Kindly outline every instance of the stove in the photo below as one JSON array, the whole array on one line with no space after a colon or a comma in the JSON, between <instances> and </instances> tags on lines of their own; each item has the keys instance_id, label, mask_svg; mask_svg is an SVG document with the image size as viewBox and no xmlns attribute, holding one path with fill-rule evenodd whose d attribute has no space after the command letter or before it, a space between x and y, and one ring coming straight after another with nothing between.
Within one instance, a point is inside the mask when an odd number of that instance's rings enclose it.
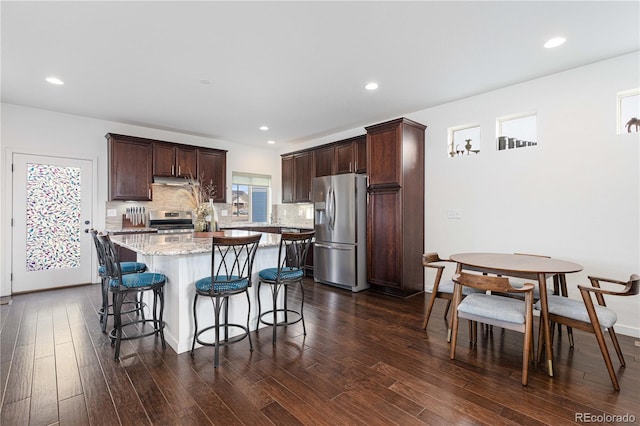
<instances>
[{"instance_id":1,"label":"stove","mask_svg":"<svg viewBox=\"0 0 640 426\"><path fill-rule=\"evenodd\" d=\"M159 234L185 233L192 232L194 228L191 212L187 211L149 211L149 227L157 229Z\"/></svg>"}]
</instances>

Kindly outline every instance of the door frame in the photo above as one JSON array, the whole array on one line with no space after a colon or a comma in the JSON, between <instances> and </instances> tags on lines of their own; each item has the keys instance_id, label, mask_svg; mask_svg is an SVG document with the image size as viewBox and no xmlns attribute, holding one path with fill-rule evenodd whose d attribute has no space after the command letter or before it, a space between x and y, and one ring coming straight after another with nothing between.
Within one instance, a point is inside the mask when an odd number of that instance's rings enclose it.
<instances>
[{"instance_id":1,"label":"door frame","mask_svg":"<svg viewBox=\"0 0 640 426\"><path fill-rule=\"evenodd\" d=\"M13 291L11 278L12 274L13 258L12 253L13 235L14 229L12 225L13 213L13 197L14 175L12 171L13 159L14 154L83 160L91 162L92 188L91 206L92 210L91 219L91 226L96 228L96 219L98 216L98 157L87 157L63 153L44 152L21 148L5 148L4 155L5 160L3 177L0 181L4 196L2 202L3 206L1 218L2 218L2 228L0 234L3 241L0 251L1 257L2 272L0 276L0 296L10 296ZM91 271L97 271L97 261L96 256L91 255ZM98 282L97 272L92 272L92 282Z\"/></svg>"}]
</instances>

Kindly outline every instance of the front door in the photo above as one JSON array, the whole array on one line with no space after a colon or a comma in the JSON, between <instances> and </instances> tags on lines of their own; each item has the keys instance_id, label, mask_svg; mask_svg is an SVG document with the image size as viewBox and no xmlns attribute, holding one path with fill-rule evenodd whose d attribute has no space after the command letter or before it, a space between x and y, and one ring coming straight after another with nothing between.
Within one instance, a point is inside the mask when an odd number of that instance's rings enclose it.
<instances>
[{"instance_id":1,"label":"front door","mask_svg":"<svg viewBox=\"0 0 640 426\"><path fill-rule=\"evenodd\" d=\"M13 158L12 217L13 221L12 236L12 293L16 293L90 283L92 278L92 247L91 235L85 231L91 228L92 208L92 162L87 160L13 153Z\"/></svg>"}]
</instances>

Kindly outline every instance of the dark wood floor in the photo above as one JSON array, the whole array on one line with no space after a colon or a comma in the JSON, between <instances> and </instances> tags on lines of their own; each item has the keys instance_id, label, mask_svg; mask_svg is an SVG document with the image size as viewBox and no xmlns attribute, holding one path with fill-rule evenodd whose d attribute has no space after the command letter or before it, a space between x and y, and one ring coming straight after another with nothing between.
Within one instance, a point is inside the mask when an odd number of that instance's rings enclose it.
<instances>
[{"instance_id":1,"label":"dark wood floor","mask_svg":"<svg viewBox=\"0 0 640 426\"><path fill-rule=\"evenodd\" d=\"M437 303L427 335L419 329L427 294L403 300L367 291L358 294L306 281L305 313L308 335L304 338L300 323L280 331L276 347L272 346L270 327L253 334L255 351L250 352L247 340L223 349L220 368L213 369L213 348L200 348L192 358L188 353L178 355L168 347L164 352L155 337L124 343L121 363L114 362L108 338L101 332L95 311L100 299L98 285L15 296L10 305L1 306L1 425L19 425L210 424L287 424L365 425L458 424L576 424L576 412L591 416L628 414L640 421L640 377L639 350L632 338L620 336L628 367L618 369L622 391L614 392L594 337L576 330L576 348L570 352L565 335L555 342L556 377L550 379L542 368L532 366L527 388L520 384L522 334L498 329L480 336L477 348L468 347L466 327L462 327L456 362L449 360L445 326L442 316L444 303Z\"/></svg>"}]
</instances>

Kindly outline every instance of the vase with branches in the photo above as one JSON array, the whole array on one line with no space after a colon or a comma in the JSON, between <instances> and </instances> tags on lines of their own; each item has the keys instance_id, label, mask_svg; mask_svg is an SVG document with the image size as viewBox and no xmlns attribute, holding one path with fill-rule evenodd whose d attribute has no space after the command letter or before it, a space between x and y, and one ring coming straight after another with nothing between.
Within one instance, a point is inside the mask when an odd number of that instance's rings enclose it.
<instances>
[{"instance_id":1,"label":"vase with branches","mask_svg":"<svg viewBox=\"0 0 640 426\"><path fill-rule=\"evenodd\" d=\"M180 200L185 203L187 208L192 211L194 219L194 230L198 232L205 231L207 227L207 221L217 225L217 217L213 203L213 199L216 194L216 189L215 185L202 183L200 180L189 177L186 186L180 189L177 194Z\"/></svg>"}]
</instances>

